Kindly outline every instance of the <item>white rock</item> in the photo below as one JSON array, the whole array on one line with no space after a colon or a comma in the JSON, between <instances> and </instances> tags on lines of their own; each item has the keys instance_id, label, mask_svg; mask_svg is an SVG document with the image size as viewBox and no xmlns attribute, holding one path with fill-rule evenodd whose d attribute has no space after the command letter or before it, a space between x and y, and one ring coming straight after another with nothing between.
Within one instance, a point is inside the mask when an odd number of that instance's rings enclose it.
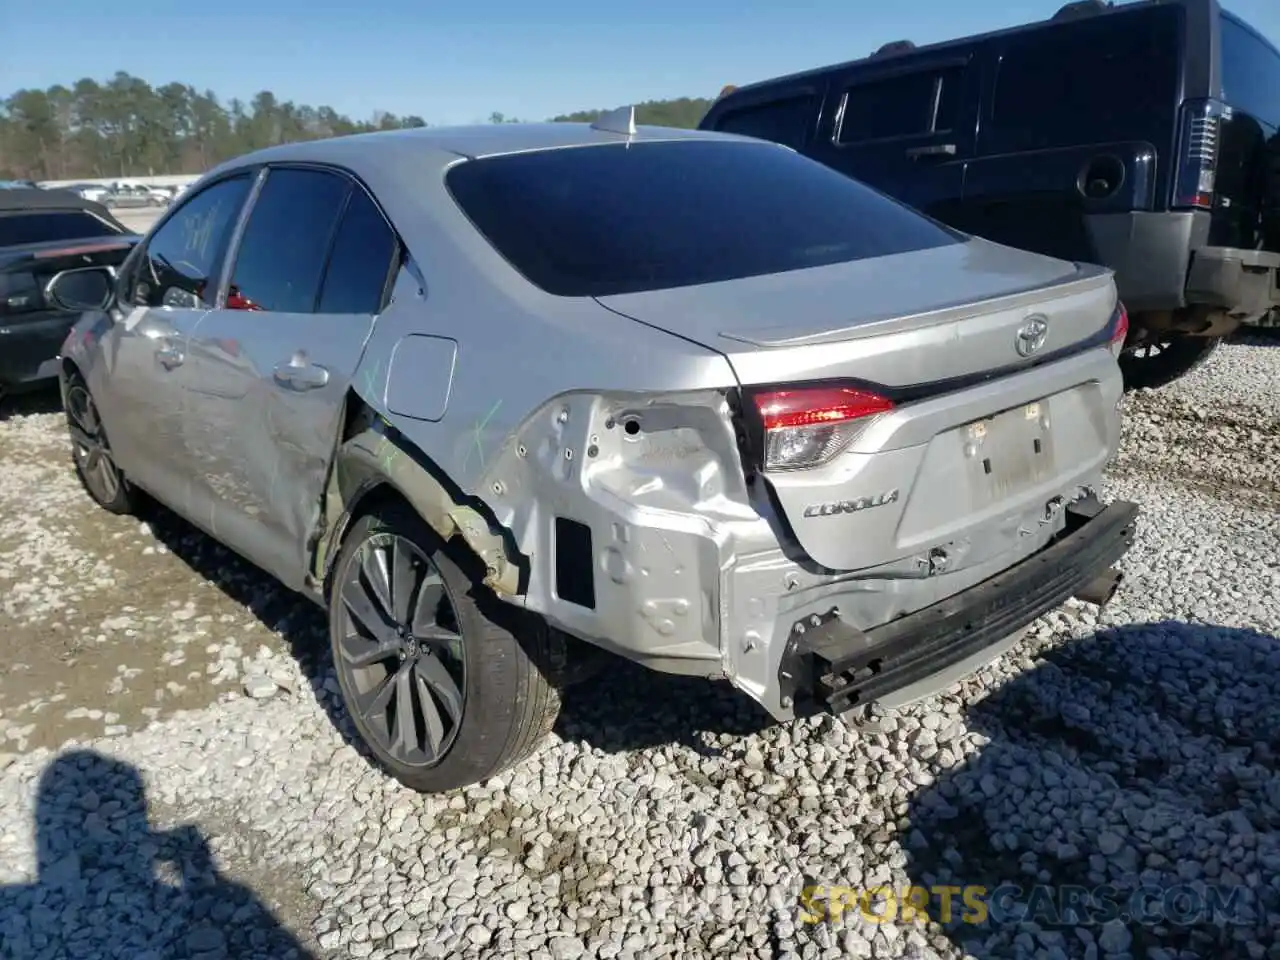
<instances>
[{"instance_id":1,"label":"white rock","mask_svg":"<svg viewBox=\"0 0 1280 960\"><path fill-rule=\"evenodd\" d=\"M275 681L270 677L260 674L250 674L244 681L243 687L246 694L250 697L256 699L265 699L273 696L279 688Z\"/></svg>"}]
</instances>

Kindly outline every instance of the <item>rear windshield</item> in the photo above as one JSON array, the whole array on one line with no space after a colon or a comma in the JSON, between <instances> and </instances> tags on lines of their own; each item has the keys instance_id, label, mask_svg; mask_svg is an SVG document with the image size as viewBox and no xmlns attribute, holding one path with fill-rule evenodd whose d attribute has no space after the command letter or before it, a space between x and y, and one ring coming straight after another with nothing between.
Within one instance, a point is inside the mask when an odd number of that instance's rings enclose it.
<instances>
[{"instance_id":1,"label":"rear windshield","mask_svg":"<svg viewBox=\"0 0 1280 960\"><path fill-rule=\"evenodd\" d=\"M1119 13L1061 24L1011 37L1000 59L990 119L982 134L985 150L1012 151L1141 139L1154 122L1170 115L1176 106L1179 88L1183 8L1174 6Z\"/></svg>"},{"instance_id":2,"label":"rear windshield","mask_svg":"<svg viewBox=\"0 0 1280 960\"><path fill-rule=\"evenodd\" d=\"M1222 72L1222 99L1234 108L1250 115L1274 128L1280 127L1280 52L1230 16L1224 14L1221 18Z\"/></svg>"},{"instance_id":3,"label":"rear windshield","mask_svg":"<svg viewBox=\"0 0 1280 960\"><path fill-rule=\"evenodd\" d=\"M49 211L43 212L0 213L0 247L35 243L56 242L119 235L119 231L96 217L81 211Z\"/></svg>"},{"instance_id":4,"label":"rear windshield","mask_svg":"<svg viewBox=\"0 0 1280 960\"><path fill-rule=\"evenodd\" d=\"M689 140L587 146L499 156L460 163L448 172L447 185L459 206L498 252L534 284L560 296L603 296L716 282L920 250L959 242L963 236L816 162L776 145L749 141Z\"/></svg>"}]
</instances>

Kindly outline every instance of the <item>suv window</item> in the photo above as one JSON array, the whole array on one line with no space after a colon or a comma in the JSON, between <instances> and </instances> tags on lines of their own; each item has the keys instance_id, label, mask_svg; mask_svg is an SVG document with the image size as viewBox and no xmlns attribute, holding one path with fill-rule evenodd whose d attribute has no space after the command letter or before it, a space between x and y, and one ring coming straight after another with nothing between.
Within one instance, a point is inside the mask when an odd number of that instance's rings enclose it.
<instances>
[{"instance_id":1,"label":"suv window","mask_svg":"<svg viewBox=\"0 0 1280 960\"><path fill-rule=\"evenodd\" d=\"M217 271L250 185L250 176L246 173L213 184L187 200L170 216L149 241L136 276L131 302L141 305L181 307L185 308L212 307L216 295Z\"/></svg>"},{"instance_id":2,"label":"suv window","mask_svg":"<svg viewBox=\"0 0 1280 960\"><path fill-rule=\"evenodd\" d=\"M63 210L65 211L25 212L0 214L0 247L37 243L57 242L117 235L121 232L88 212Z\"/></svg>"},{"instance_id":3,"label":"suv window","mask_svg":"<svg viewBox=\"0 0 1280 960\"><path fill-rule=\"evenodd\" d=\"M1225 15L1220 18L1221 27L1222 97L1225 102L1273 128L1280 127L1280 53L1232 17Z\"/></svg>"},{"instance_id":4,"label":"suv window","mask_svg":"<svg viewBox=\"0 0 1280 960\"><path fill-rule=\"evenodd\" d=\"M950 130L956 122L961 102L964 68L952 68L945 71L927 71L855 85L845 92L836 142L846 144L931 134Z\"/></svg>"},{"instance_id":5,"label":"suv window","mask_svg":"<svg viewBox=\"0 0 1280 960\"><path fill-rule=\"evenodd\" d=\"M982 136L988 149L1015 151L1140 138L1150 126L1152 117L1169 115L1176 105L1179 88L1183 8L1171 6L1114 14L1037 29L1013 38L1000 61L990 119Z\"/></svg>"},{"instance_id":6,"label":"suv window","mask_svg":"<svg viewBox=\"0 0 1280 960\"><path fill-rule=\"evenodd\" d=\"M685 140L603 145L500 156L462 162L451 169L445 180L456 201L490 243L522 274L545 291L562 296L602 296L707 283L814 267L958 243L961 236L829 167L773 144L745 141Z\"/></svg>"},{"instance_id":7,"label":"suv window","mask_svg":"<svg viewBox=\"0 0 1280 960\"><path fill-rule=\"evenodd\" d=\"M314 312L325 263L351 181L340 175L317 169L280 168L271 170L254 204L238 247L226 304L227 308L296 313Z\"/></svg>"},{"instance_id":8,"label":"suv window","mask_svg":"<svg viewBox=\"0 0 1280 960\"><path fill-rule=\"evenodd\" d=\"M398 249L397 237L376 205L364 190L357 187L351 190L350 199L341 220L325 274L317 312L326 313L376 314L381 310L394 257Z\"/></svg>"},{"instance_id":9,"label":"suv window","mask_svg":"<svg viewBox=\"0 0 1280 960\"><path fill-rule=\"evenodd\" d=\"M804 143L815 110L816 98L811 95L799 95L726 111L716 122L715 129L723 132L754 137L798 148Z\"/></svg>"}]
</instances>

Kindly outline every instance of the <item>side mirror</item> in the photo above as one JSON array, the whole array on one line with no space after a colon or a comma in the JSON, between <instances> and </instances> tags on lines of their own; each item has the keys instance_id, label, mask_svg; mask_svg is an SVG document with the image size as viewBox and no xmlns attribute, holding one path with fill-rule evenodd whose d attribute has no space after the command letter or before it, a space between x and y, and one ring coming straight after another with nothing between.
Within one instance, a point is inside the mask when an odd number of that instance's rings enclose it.
<instances>
[{"instance_id":1,"label":"side mirror","mask_svg":"<svg viewBox=\"0 0 1280 960\"><path fill-rule=\"evenodd\" d=\"M106 310L113 304L116 294L116 273L113 267L89 267L69 269L58 273L46 284L45 298L52 305L61 310L76 312Z\"/></svg>"}]
</instances>

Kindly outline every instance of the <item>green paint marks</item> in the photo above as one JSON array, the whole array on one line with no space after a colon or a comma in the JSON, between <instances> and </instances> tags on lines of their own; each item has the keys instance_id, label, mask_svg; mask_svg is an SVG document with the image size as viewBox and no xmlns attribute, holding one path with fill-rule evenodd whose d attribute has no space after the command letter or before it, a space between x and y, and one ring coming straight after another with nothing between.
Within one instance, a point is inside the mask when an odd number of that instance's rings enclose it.
<instances>
[{"instance_id":1,"label":"green paint marks","mask_svg":"<svg viewBox=\"0 0 1280 960\"><path fill-rule=\"evenodd\" d=\"M468 447L463 459L462 469L466 470L473 450L477 454L482 470L484 466L483 432L502 404L502 400L498 399L483 418L474 425L472 437L472 445Z\"/></svg>"},{"instance_id":2,"label":"green paint marks","mask_svg":"<svg viewBox=\"0 0 1280 960\"><path fill-rule=\"evenodd\" d=\"M381 372L381 360L373 362L372 366L366 369L364 377L364 386L370 398L374 398L378 396L376 387L378 383Z\"/></svg>"}]
</instances>

